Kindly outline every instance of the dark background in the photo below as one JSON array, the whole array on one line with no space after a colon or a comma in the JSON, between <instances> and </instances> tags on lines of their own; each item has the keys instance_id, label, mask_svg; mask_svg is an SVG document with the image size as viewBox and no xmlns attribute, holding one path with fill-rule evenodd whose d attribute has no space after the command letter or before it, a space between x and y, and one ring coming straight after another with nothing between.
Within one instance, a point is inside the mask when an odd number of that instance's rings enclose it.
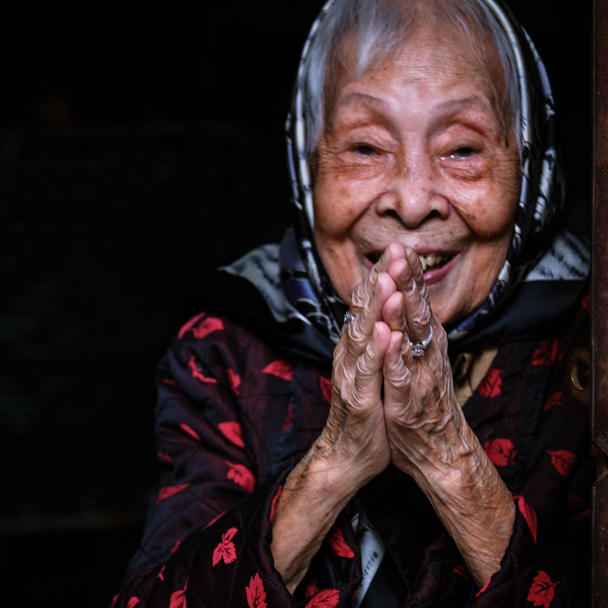
<instances>
[{"instance_id":1,"label":"dark background","mask_svg":"<svg viewBox=\"0 0 608 608\"><path fill-rule=\"evenodd\" d=\"M192 292L203 271L230 261L257 244L278 240L289 221L288 188L284 157L283 127L301 46L321 2L268 0L262 3L192 3L187 6L130 5L114 11L102 3L27 5L0 14L0 522L0 577L23 606L104 607L116 590L128 559L138 544L147 494L155 486L157 474L152 432L154 365L191 308ZM543 55L554 87L569 193L565 223L583 234L589 229L591 141L591 3L539 0L509 2Z\"/></svg>"}]
</instances>

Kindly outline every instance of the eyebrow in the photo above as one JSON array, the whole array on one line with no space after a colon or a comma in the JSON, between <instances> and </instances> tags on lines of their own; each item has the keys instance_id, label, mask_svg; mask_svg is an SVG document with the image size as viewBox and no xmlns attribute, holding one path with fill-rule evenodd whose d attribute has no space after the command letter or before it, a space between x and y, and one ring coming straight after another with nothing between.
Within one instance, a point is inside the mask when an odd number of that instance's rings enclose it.
<instances>
[{"instance_id":1,"label":"eyebrow","mask_svg":"<svg viewBox=\"0 0 608 608\"><path fill-rule=\"evenodd\" d=\"M377 106L385 107L389 104L383 100L372 95L364 93L354 91L348 93L338 100L338 105L351 104L351 103L362 102Z\"/></svg>"},{"instance_id":2,"label":"eyebrow","mask_svg":"<svg viewBox=\"0 0 608 608\"><path fill-rule=\"evenodd\" d=\"M462 108L468 106L478 106L487 110L487 105L478 96L474 95L458 99L448 100L439 104L436 108L441 111L457 111ZM384 108L388 106L387 102L370 94L353 91L348 93L338 101L338 105L349 105L353 103L362 102L380 108Z\"/></svg>"},{"instance_id":3,"label":"eyebrow","mask_svg":"<svg viewBox=\"0 0 608 608\"><path fill-rule=\"evenodd\" d=\"M487 112L489 110L494 119L500 124L499 117L494 109L486 103L477 95L446 101L439 104L436 108L440 113L431 124L432 129L437 128L444 123L449 120L460 111L472 107L476 107Z\"/></svg>"},{"instance_id":4,"label":"eyebrow","mask_svg":"<svg viewBox=\"0 0 608 608\"><path fill-rule=\"evenodd\" d=\"M446 100L437 105L435 109L439 114L430 124L431 132L443 124L460 111L472 107L477 107L483 110L493 110L477 95L472 95L463 98ZM381 112L389 106L388 102L384 100L367 93L353 91L348 93L338 100L336 106L341 106L362 103ZM495 120L499 118L494 111Z\"/></svg>"},{"instance_id":5,"label":"eyebrow","mask_svg":"<svg viewBox=\"0 0 608 608\"><path fill-rule=\"evenodd\" d=\"M477 96L475 95L459 99L446 101L438 105L438 109L450 109L453 107L458 108L462 106L474 105L481 106L487 108L486 104Z\"/></svg>"}]
</instances>

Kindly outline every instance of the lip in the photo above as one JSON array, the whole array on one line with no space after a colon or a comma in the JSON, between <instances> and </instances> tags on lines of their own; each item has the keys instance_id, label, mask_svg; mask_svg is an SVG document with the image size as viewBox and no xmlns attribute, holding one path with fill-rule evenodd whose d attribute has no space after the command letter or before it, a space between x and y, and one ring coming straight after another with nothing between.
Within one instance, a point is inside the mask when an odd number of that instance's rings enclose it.
<instances>
[{"instance_id":1,"label":"lip","mask_svg":"<svg viewBox=\"0 0 608 608\"><path fill-rule=\"evenodd\" d=\"M427 287L437 283L443 279L450 271L454 266L460 257L460 253L456 253L443 267L429 271L424 273L423 277ZM424 255L423 253L418 255Z\"/></svg>"},{"instance_id":2,"label":"lip","mask_svg":"<svg viewBox=\"0 0 608 608\"><path fill-rule=\"evenodd\" d=\"M432 254L437 255L454 255L445 265L438 269L431 270L423 274L423 277L428 287L442 280L445 276L453 267L460 256L460 252L450 252L425 249L418 250L413 248L419 256L427 256ZM375 255L379 257L383 254L384 249L377 253L373 252L364 257L364 263L370 271L375 264L369 259L369 255Z\"/></svg>"}]
</instances>

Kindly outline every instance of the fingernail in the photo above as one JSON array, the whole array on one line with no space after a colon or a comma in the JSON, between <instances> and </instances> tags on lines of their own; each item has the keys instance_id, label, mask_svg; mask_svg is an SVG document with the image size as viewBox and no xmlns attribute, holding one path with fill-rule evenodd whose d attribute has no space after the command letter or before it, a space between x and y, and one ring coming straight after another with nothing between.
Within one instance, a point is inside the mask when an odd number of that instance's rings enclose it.
<instances>
[{"instance_id":1,"label":"fingernail","mask_svg":"<svg viewBox=\"0 0 608 608\"><path fill-rule=\"evenodd\" d=\"M373 327L372 334L372 338L373 340L377 340L378 336L378 322L376 322Z\"/></svg>"},{"instance_id":2,"label":"fingernail","mask_svg":"<svg viewBox=\"0 0 608 608\"><path fill-rule=\"evenodd\" d=\"M398 269L397 273L400 278L405 278L406 272L407 271L409 270L407 262L404 260L399 260L397 263L397 269Z\"/></svg>"}]
</instances>

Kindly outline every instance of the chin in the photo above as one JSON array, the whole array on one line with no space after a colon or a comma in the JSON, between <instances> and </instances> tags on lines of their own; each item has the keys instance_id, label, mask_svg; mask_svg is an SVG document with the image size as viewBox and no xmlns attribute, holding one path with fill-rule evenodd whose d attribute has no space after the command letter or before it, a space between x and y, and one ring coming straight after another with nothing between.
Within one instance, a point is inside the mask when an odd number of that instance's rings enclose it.
<instances>
[{"instance_id":1,"label":"chin","mask_svg":"<svg viewBox=\"0 0 608 608\"><path fill-rule=\"evenodd\" d=\"M461 305L454 304L454 292L446 294L442 289L440 293L433 293L432 286L429 290L430 303L432 311L439 321L444 326L456 322L467 316L470 307Z\"/></svg>"}]
</instances>

